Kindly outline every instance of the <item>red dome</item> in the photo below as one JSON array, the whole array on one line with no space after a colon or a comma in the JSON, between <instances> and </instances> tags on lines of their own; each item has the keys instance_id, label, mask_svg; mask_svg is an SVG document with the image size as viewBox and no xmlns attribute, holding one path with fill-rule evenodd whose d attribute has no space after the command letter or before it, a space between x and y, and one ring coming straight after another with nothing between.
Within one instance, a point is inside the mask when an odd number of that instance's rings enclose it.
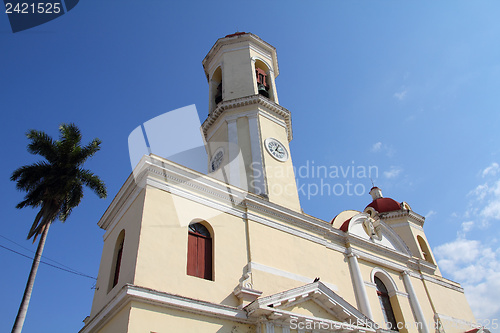
<instances>
[{"instance_id":1,"label":"red dome","mask_svg":"<svg viewBox=\"0 0 500 333\"><path fill-rule=\"evenodd\" d=\"M345 232L346 232L348 231L348 227L351 220L351 218L349 218L349 219L345 221L342 225L340 229L341 230Z\"/></svg>"},{"instance_id":2,"label":"red dome","mask_svg":"<svg viewBox=\"0 0 500 333\"><path fill-rule=\"evenodd\" d=\"M366 207L371 207L375 209L377 212L381 213L393 211L400 210L401 208L400 204L396 201L390 198L379 198L374 200Z\"/></svg>"}]
</instances>

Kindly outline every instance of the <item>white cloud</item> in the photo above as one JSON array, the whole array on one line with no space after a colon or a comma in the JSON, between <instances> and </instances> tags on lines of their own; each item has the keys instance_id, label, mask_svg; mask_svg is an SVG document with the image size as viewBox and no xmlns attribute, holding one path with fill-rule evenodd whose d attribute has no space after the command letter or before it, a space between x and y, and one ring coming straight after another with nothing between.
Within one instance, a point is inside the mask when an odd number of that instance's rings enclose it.
<instances>
[{"instance_id":1,"label":"white cloud","mask_svg":"<svg viewBox=\"0 0 500 333\"><path fill-rule=\"evenodd\" d=\"M472 229L474 226L474 221L467 221L462 223L462 232L465 234L472 230Z\"/></svg>"},{"instance_id":2,"label":"white cloud","mask_svg":"<svg viewBox=\"0 0 500 333\"><path fill-rule=\"evenodd\" d=\"M435 248L435 253L438 258L444 258L441 260L450 260L453 265L449 267L456 271L456 266L462 263L468 264L474 261L478 257L479 253L479 241L473 240L461 239L459 238L452 242L441 245Z\"/></svg>"},{"instance_id":3,"label":"white cloud","mask_svg":"<svg viewBox=\"0 0 500 333\"><path fill-rule=\"evenodd\" d=\"M477 200L482 200L488 193L488 185L486 184L481 184L483 185L478 185L474 190L469 193L469 195L475 196Z\"/></svg>"},{"instance_id":4,"label":"white cloud","mask_svg":"<svg viewBox=\"0 0 500 333\"><path fill-rule=\"evenodd\" d=\"M491 320L500 318L500 306L498 300L500 297L500 272L492 272L483 282L473 285L464 285L466 296L478 322L481 324L485 325L489 322L490 331L494 332L498 330L491 329Z\"/></svg>"},{"instance_id":5,"label":"white cloud","mask_svg":"<svg viewBox=\"0 0 500 333\"><path fill-rule=\"evenodd\" d=\"M484 218L489 219L491 219L500 220L500 198L496 197L487 204L487 206L482 209L481 214Z\"/></svg>"},{"instance_id":6,"label":"white cloud","mask_svg":"<svg viewBox=\"0 0 500 333\"><path fill-rule=\"evenodd\" d=\"M370 150L373 153L377 153L381 152L385 153L388 157L392 157L394 154L394 150L391 145L384 144L380 141L373 144Z\"/></svg>"},{"instance_id":7,"label":"white cloud","mask_svg":"<svg viewBox=\"0 0 500 333\"><path fill-rule=\"evenodd\" d=\"M490 175L494 176L500 171L500 167L498 163L494 162L493 163L482 171L482 176L483 178Z\"/></svg>"},{"instance_id":8,"label":"white cloud","mask_svg":"<svg viewBox=\"0 0 500 333\"><path fill-rule=\"evenodd\" d=\"M383 174L386 178L391 179L397 178L400 174L402 171L402 169L398 167L392 166L391 166L389 170L390 171L384 171Z\"/></svg>"},{"instance_id":9,"label":"white cloud","mask_svg":"<svg viewBox=\"0 0 500 333\"><path fill-rule=\"evenodd\" d=\"M500 220L500 180L488 180L483 184L479 185L469 193L471 200L470 206L465 216L476 216L478 215L483 219L480 221L483 226L488 226L491 220ZM484 172L489 168L486 168L481 174L492 174L491 171Z\"/></svg>"},{"instance_id":10,"label":"white cloud","mask_svg":"<svg viewBox=\"0 0 500 333\"><path fill-rule=\"evenodd\" d=\"M425 215L425 219L428 219L432 216L437 214L435 211L431 210Z\"/></svg>"},{"instance_id":11,"label":"white cloud","mask_svg":"<svg viewBox=\"0 0 500 333\"><path fill-rule=\"evenodd\" d=\"M400 101L404 100L406 98L408 91L406 88L402 88L404 89L399 92L394 93L393 97L399 100Z\"/></svg>"},{"instance_id":12,"label":"white cloud","mask_svg":"<svg viewBox=\"0 0 500 333\"><path fill-rule=\"evenodd\" d=\"M377 142L374 144L373 145L371 149L372 152L378 152L380 151L382 147L382 143L381 142Z\"/></svg>"},{"instance_id":13,"label":"white cloud","mask_svg":"<svg viewBox=\"0 0 500 333\"><path fill-rule=\"evenodd\" d=\"M437 247L434 252L441 270L451 276L453 280L459 281L464 289L466 296L475 315L476 320L480 321L486 319L499 318L500 312L500 282L500 248L496 252L490 247L477 240L470 240L458 237L455 241L447 243Z\"/></svg>"}]
</instances>

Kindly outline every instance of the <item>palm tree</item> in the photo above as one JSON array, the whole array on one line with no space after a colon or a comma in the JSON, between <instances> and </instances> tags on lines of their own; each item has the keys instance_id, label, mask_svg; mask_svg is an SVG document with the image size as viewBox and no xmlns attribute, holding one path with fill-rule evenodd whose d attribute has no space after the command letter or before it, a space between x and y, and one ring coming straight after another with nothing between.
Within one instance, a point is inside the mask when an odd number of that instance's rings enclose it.
<instances>
[{"instance_id":1,"label":"palm tree","mask_svg":"<svg viewBox=\"0 0 500 333\"><path fill-rule=\"evenodd\" d=\"M41 235L24 294L12 332L21 332L26 315L36 274L44 246L50 224L57 219L63 222L67 219L73 208L79 205L83 196L83 185L87 186L101 198L105 198L107 194L105 185L101 179L90 171L82 167L85 161L100 150L101 141L96 138L85 146L81 147L81 132L75 124L63 124L59 126L60 139L55 141L43 131L31 130L26 134L30 141L27 147L28 152L35 155L40 155L46 159L30 165L22 166L14 171L11 177L11 181L17 181L16 188L26 192L25 198L15 207L20 209L25 207L40 208L28 233L27 239L33 238L34 243L38 235Z\"/></svg>"}]
</instances>

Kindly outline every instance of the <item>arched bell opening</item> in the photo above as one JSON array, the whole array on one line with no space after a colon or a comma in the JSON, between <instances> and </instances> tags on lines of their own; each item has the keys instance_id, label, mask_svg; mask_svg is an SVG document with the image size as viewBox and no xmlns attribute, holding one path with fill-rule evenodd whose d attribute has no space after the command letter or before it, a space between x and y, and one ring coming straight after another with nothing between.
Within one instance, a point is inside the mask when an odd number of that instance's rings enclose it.
<instances>
[{"instance_id":1,"label":"arched bell opening","mask_svg":"<svg viewBox=\"0 0 500 333\"><path fill-rule=\"evenodd\" d=\"M210 112L211 112L216 108L219 103L223 101L223 91L222 72L221 67L218 67L214 72L210 80L210 101L209 99L210 107Z\"/></svg>"},{"instance_id":2,"label":"arched bell opening","mask_svg":"<svg viewBox=\"0 0 500 333\"><path fill-rule=\"evenodd\" d=\"M266 64L262 61L257 59L255 62L255 71L257 86L257 92L261 95L274 101L271 78L270 70Z\"/></svg>"},{"instance_id":3,"label":"arched bell opening","mask_svg":"<svg viewBox=\"0 0 500 333\"><path fill-rule=\"evenodd\" d=\"M417 239L418 243L420 247L422 255L422 258L426 261L432 264L435 264L433 259L429 248L427 245L426 241L419 235L418 234Z\"/></svg>"}]
</instances>

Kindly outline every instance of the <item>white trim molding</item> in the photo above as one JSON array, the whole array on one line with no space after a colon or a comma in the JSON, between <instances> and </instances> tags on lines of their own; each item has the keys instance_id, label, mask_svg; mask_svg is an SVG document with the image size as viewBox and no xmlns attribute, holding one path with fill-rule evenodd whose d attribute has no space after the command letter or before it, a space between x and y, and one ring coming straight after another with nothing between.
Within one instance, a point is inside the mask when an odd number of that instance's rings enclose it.
<instances>
[{"instance_id":1,"label":"white trim molding","mask_svg":"<svg viewBox=\"0 0 500 333\"><path fill-rule=\"evenodd\" d=\"M207 316L236 321L242 323L255 323L255 320L249 319L246 312L240 309L219 304L212 303L181 296L129 284L126 284L120 291L98 314L88 321L86 325L78 333L85 333L96 332L106 324L111 318L128 304L133 301L145 303L165 308L169 308Z\"/></svg>"},{"instance_id":2,"label":"white trim molding","mask_svg":"<svg viewBox=\"0 0 500 333\"><path fill-rule=\"evenodd\" d=\"M291 114L289 110L269 99L259 94L244 97L223 101L217 105L216 109L211 112L201 126L205 137L208 137L208 130L218 119L225 111L244 106L251 105L256 105L264 111L264 110L271 115L275 116L279 119L283 119L287 132L289 142L293 139L291 120Z\"/></svg>"},{"instance_id":3,"label":"white trim molding","mask_svg":"<svg viewBox=\"0 0 500 333\"><path fill-rule=\"evenodd\" d=\"M250 270L252 271L256 270L275 275L283 277L297 281L306 283L310 283L315 278L307 277L289 272L276 268L254 262L250 262L248 265ZM329 283L321 282L324 284L330 289L334 291L338 291L338 286Z\"/></svg>"}]
</instances>

